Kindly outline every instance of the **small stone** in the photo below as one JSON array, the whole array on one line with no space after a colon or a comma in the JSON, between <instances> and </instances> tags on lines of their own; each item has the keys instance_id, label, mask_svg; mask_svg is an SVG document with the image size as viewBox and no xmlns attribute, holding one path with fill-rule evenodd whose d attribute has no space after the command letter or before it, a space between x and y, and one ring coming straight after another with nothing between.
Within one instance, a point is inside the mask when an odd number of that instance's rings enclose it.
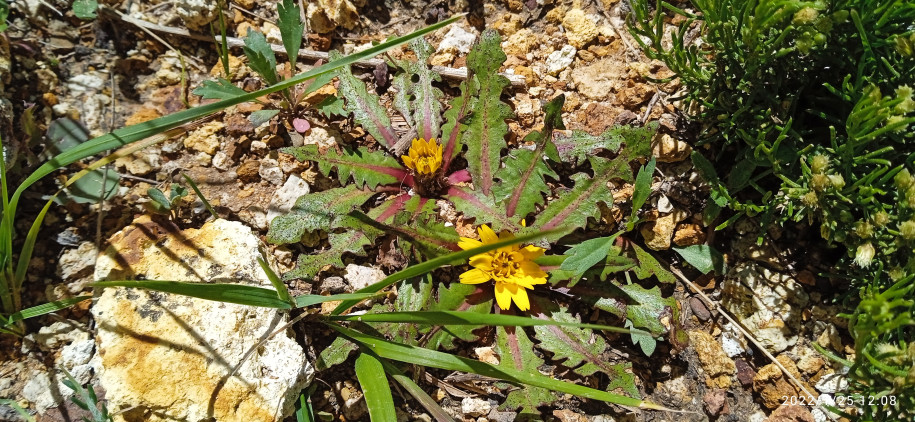
<instances>
[{"instance_id":1,"label":"small stone","mask_svg":"<svg viewBox=\"0 0 915 422\"><path fill-rule=\"evenodd\" d=\"M285 177L282 171L279 167L279 164L277 160L270 158L263 158L260 162L258 173L262 179L267 181L274 185L283 185Z\"/></svg>"},{"instance_id":2,"label":"small stone","mask_svg":"<svg viewBox=\"0 0 915 422\"><path fill-rule=\"evenodd\" d=\"M571 45L580 49L597 37L598 33L598 29L593 18L585 14L583 10L576 8L567 12L563 18L562 23L566 30L566 37Z\"/></svg>"},{"instance_id":3,"label":"small stone","mask_svg":"<svg viewBox=\"0 0 915 422\"><path fill-rule=\"evenodd\" d=\"M780 406L772 412L766 422L817 422L806 406L796 405L787 405L785 406Z\"/></svg>"},{"instance_id":4,"label":"small stone","mask_svg":"<svg viewBox=\"0 0 915 422\"><path fill-rule=\"evenodd\" d=\"M618 100L622 106L631 109L636 109L650 101L651 99L656 93L654 88L647 84L637 84L625 88L619 92Z\"/></svg>"},{"instance_id":5,"label":"small stone","mask_svg":"<svg viewBox=\"0 0 915 422\"><path fill-rule=\"evenodd\" d=\"M648 248L658 251L670 249L671 241L674 230L677 224L689 216L686 212L675 208L674 211L666 215L660 217L656 220L645 224L641 226L640 232L645 239L645 243Z\"/></svg>"},{"instance_id":6,"label":"small stone","mask_svg":"<svg viewBox=\"0 0 915 422\"><path fill-rule=\"evenodd\" d=\"M174 6L178 15L182 19L189 29L196 30L200 30L207 29L209 23L215 20L218 15L218 3L205 0L177 0Z\"/></svg>"},{"instance_id":7,"label":"small stone","mask_svg":"<svg viewBox=\"0 0 915 422\"><path fill-rule=\"evenodd\" d=\"M47 372L41 371L33 371L21 392L22 398L33 404L40 413L44 413L48 409L57 406L58 402L52 393L51 382L50 378Z\"/></svg>"},{"instance_id":8,"label":"small stone","mask_svg":"<svg viewBox=\"0 0 915 422\"><path fill-rule=\"evenodd\" d=\"M817 339L818 344L823 347L830 347L834 350L840 352L844 349L841 337L835 325L831 324L827 324L824 330Z\"/></svg>"},{"instance_id":9,"label":"small stone","mask_svg":"<svg viewBox=\"0 0 915 422\"><path fill-rule=\"evenodd\" d=\"M593 62L586 66L578 66L572 70L571 75L572 80L577 88L579 93L592 100L605 100L610 98L611 93L623 87L627 72L624 65L612 57L608 57Z\"/></svg>"},{"instance_id":10,"label":"small stone","mask_svg":"<svg viewBox=\"0 0 915 422\"><path fill-rule=\"evenodd\" d=\"M524 23L519 15L514 13L506 13L495 20L492 25L492 28L499 32L504 37L508 37L516 33L523 27Z\"/></svg>"},{"instance_id":11,"label":"small stone","mask_svg":"<svg viewBox=\"0 0 915 422\"><path fill-rule=\"evenodd\" d=\"M576 48L570 45L566 45L560 50L552 52L548 57L546 61L547 70L549 74L555 76L572 64L576 54Z\"/></svg>"},{"instance_id":12,"label":"small stone","mask_svg":"<svg viewBox=\"0 0 915 422\"><path fill-rule=\"evenodd\" d=\"M781 370L774 362L761 368L753 379L753 388L759 395L764 406L770 409L774 409L780 406L784 403L784 396L788 397L797 396L799 393L792 382L783 374ZM785 355L781 355L776 358L796 379L802 379L793 360Z\"/></svg>"},{"instance_id":13,"label":"small stone","mask_svg":"<svg viewBox=\"0 0 915 422\"><path fill-rule=\"evenodd\" d=\"M78 248L66 250L60 258L58 265L58 272L63 279L67 280L89 274L94 266L98 253L98 251L93 242L86 241L81 243Z\"/></svg>"},{"instance_id":14,"label":"small stone","mask_svg":"<svg viewBox=\"0 0 915 422\"><path fill-rule=\"evenodd\" d=\"M706 321L710 319L711 315L709 311L705 305L702 300L697 297L692 297L689 301L690 307L694 315L702 321Z\"/></svg>"},{"instance_id":15,"label":"small stone","mask_svg":"<svg viewBox=\"0 0 915 422\"><path fill-rule=\"evenodd\" d=\"M308 133L304 134L302 141L304 145L318 145L320 150L336 146L340 137L339 132L318 127L312 127Z\"/></svg>"},{"instance_id":16,"label":"small stone","mask_svg":"<svg viewBox=\"0 0 915 422\"><path fill-rule=\"evenodd\" d=\"M814 275L811 271L807 270L802 270L797 274L797 279L800 283L811 286L816 286L816 279Z\"/></svg>"},{"instance_id":17,"label":"small stone","mask_svg":"<svg viewBox=\"0 0 915 422\"><path fill-rule=\"evenodd\" d=\"M719 344L711 335L703 331L697 330L688 332L690 343L696 350L703 368L708 375L714 377L721 375L731 375L735 373L736 369L734 362L724 353Z\"/></svg>"},{"instance_id":18,"label":"small stone","mask_svg":"<svg viewBox=\"0 0 915 422\"><path fill-rule=\"evenodd\" d=\"M684 141L675 138L667 134L662 134L655 137L652 146L652 154L656 157L659 162L670 163L684 161L690 156L692 149L690 145Z\"/></svg>"},{"instance_id":19,"label":"small stone","mask_svg":"<svg viewBox=\"0 0 915 422\"><path fill-rule=\"evenodd\" d=\"M221 122L215 121L206 124L191 133L185 138L184 143L185 147L193 150L203 152L210 155L214 154L221 143L215 133L223 129L225 125Z\"/></svg>"},{"instance_id":20,"label":"small stone","mask_svg":"<svg viewBox=\"0 0 915 422\"><path fill-rule=\"evenodd\" d=\"M814 349L807 347L802 347L799 353L800 357L797 364L799 370L809 375L813 375L817 373L825 366L826 362Z\"/></svg>"},{"instance_id":21,"label":"small stone","mask_svg":"<svg viewBox=\"0 0 915 422\"><path fill-rule=\"evenodd\" d=\"M267 219L271 222L276 216L288 214L297 200L302 196L310 193L310 186L296 174L291 174L281 188L276 191L268 206Z\"/></svg>"},{"instance_id":22,"label":"small stone","mask_svg":"<svg viewBox=\"0 0 915 422\"><path fill-rule=\"evenodd\" d=\"M833 394L846 391L848 383L845 375L835 373L822 376L815 385L815 389L819 392Z\"/></svg>"},{"instance_id":23,"label":"small stone","mask_svg":"<svg viewBox=\"0 0 915 422\"><path fill-rule=\"evenodd\" d=\"M538 39L535 33L529 29L524 28L511 35L507 40L502 43L502 48L507 55L511 55L524 58L538 42Z\"/></svg>"},{"instance_id":24,"label":"small stone","mask_svg":"<svg viewBox=\"0 0 915 422\"><path fill-rule=\"evenodd\" d=\"M469 32L459 25L454 25L445 36L440 43L436 51L437 53L444 52L449 52L455 55L466 55L470 50L476 39L476 34L472 32Z\"/></svg>"},{"instance_id":25,"label":"small stone","mask_svg":"<svg viewBox=\"0 0 915 422\"><path fill-rule=\"evenodd\" d=\"M162 116L155 108L149 107L142 107L135 112L127 118L124 124L128 126L152 120Z\"/></svg>"},{"instance_id":26,"label":"small stone","mask_svg":"<svg viewBox=\"0 0 915 422\"><path fill-rule=\"evenodd\" d=\"M349 264L346 268L344 277L354 291L358 290L380 281L387 276L380 270L372 267L361 266L353 264Z\"/></svg>"},{"instance_id":27,"label":"small stone","mask_svg":"<svg viewBox=\"0 0 915 422\"><path fill-rule=\"evenodd\" d=\"M678 224L674 234L673 243L678 246L682 247L701 244L705 243L706 237L705 232L700 225L691 223Z\"/></svg>"},{"instance_id":28,"label":"small stone","mask_svg":"<svg viewBox=\"0 0 915 422\"><path fill-rule=\"evenodd\" d=\"M488 400L469 397L462 398L461 409L463 414L475 417L480 416L487 415L490 411L492 407Z\"/></svg>"},{"instance_id":29,"label":"small stone","mask_svg":"<svg viewBox=\"0 0 915 422\"><path fill-rule=\"evenodd\" d=\"M237 168L236 172L238 179L244 182L249 183L257 181L260 176L259 173L260 164L259 160L253 159L254 160L249 160L243 163Z\"/></svg>"},{"instance_id":30,"label":"small stone","mask_svg":"<svg viewBox=\"0 0 915 422\"><path fill-rule=\"evenodd\" d=\"M214 168L224 171L227 171L231 165L231 161L229 157L226 153L222 151L218 151L213 155L212 160L212 164Z\"/></svg>"},{"instance_id":31,"label":"small stone","mask_svg":"<svg viewBox=\"0 0 915 422\"><path fill-rule=\"evenodd\" d=\"M314 2L309 2L306 11L306 16L310 21L310 28L314 31L321 34L329 33L339 26L350 30L354 28L359 21L359 16L357 7L351 0L318 0Z\"/></svg>"},{"instance_id":32,"label":"small stone","mask_svg":"<svg viewBox=\"0 0 915 422\"><path fill-rule=\"evenodd\" d=\"M347 285L342 277L332 276L321 280L319 290L322 294L325 292L333 294L337 294L345 292Z\"/></svg>"},{"instance_id":33,"label":"small stone","mask_svg":"<svg viewBox=\"0 0 915 422\"><path fill-rule=\"evenodd\" d=\"M735 359L735 366L737 371L736 375L741 385L746 388L752 385L756 372L748 363L741 359Z\"/></svg>"},{"instance_id":34,"label":"small stone","mask_svg":"<svg viewBox=\"0 0 915 422\"><path fill-rule=\"evenodd\" d=\"M727 391L723 389L714 389L707 392L703 399L704 406L707 413L712 416L716 416L729 413L727 399Z\"/></svg>"},{"instance_id":35,"label":"small stone","mask_svg":"<svg viewBox=\"0 0 915 422\"><path fill-rule=\"evenodd\" d=\"M479 347L474 349L477 359L483 362L495 365L498 365L500 361L498 354L497 355L492 347L486 346L488 347Z\"/></svg>"}]
</instances>

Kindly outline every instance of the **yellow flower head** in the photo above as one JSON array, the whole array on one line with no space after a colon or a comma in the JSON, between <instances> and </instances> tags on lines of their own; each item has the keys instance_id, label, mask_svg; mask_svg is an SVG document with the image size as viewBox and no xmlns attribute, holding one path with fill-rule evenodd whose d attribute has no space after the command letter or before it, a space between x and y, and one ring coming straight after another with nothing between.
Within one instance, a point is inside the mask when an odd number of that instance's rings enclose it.
<instances>
[{"instance_id":1,"label":"yellow flower head","mask_svg":"<svg viewBox=\"0 0 915 422\"><path fill-rule=\"evenodd\" d=\"M516 244L473 256L470 260L470 264L474 268L461 274L460 282L466 284L477 284L487 282L491 280L495 280L495 295L498 306L504 310L508 310L513 300L520 310L525 311L529 309L530 305L526 289L533 289L534 285L545 284L547 275L534 260L543 255L544 249L530 245L522 247ZM477 228L481 240L462 237L458 245L463 249L467 250L515 237L505 230L498 235L487 225L482 225Z\"/></svg>"},{"instance_id":2,"label":"yellow flower head","mask_svg":"<svg viewBox=\"0 0 915 422\"><path fill-rule=\"evenodd\" d=\"M405 165L419 175L426 175L435 173L442 165L443 149L443 145L439 145L434 139L430 139L428 142L424 139L414 139L407 155L401 157Z\"/></svg>"}]
</instances>

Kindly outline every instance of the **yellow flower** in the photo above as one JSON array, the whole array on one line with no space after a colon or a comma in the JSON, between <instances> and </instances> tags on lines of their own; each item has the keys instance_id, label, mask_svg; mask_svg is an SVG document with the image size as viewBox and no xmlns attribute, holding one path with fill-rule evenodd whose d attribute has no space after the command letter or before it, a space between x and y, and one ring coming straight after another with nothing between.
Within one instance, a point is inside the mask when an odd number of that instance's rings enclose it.
<instances>
[{"instance_id":1,"label":"yellow flower","mask_svg":"<svg viewBox=\"0 0 915 422\"><path fill-rule=\"evenodd\" d=\"M419 175L434 174L442 165L443 149L443 145L438 145L434 138L427 141L421 139L414 139L407 155L401 157L405 165Z\"/></svg>"},{"instance_id":2,"label":"yellow flower","mask_svg":"<svg viewBox=\"0 0 915 422\"><path fill-rule=\"evenodd\" d=\"M474 268L461 274L460 282L466 284L478 284L495 280L495 295L497 303L501 309L508 310L513 300L520 310L525 311L531 308L526 289L533 289L534 285L545 284L547 275L534 260L543 255L544 249L530 245L523 247L516 244L473 256L470 260L470 264ZM515 238L510 232L502 231L498 236L488 225L482 225L477 228L481 240L462 237L458 245L462 249L467 250L500 241Z\"/></svg>"}]
</instances>

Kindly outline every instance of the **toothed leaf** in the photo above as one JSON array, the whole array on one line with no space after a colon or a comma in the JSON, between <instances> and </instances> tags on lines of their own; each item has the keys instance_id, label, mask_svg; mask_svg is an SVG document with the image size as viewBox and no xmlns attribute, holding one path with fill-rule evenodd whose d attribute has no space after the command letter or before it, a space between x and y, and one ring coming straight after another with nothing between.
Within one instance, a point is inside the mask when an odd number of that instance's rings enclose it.
<instances>
[{"instance_id":1,"label":"toothed leaf","mask_svg":"<svg viewBox=\"0 0 915 422\"><path fill-rule=\"evenodd\" d=\"M534 326L539 341L539 348L552 352L554 361L562 361L562 365L573 369L577 373L583 376L588 376L598 371L611 375L616 374L612 364L602 357L607 345L603 337L594 333L592 329L563 326L544 326ZM567 307L561 307L549 313L549 317L541 313L540 318L563 322L580 323L579 319L569 313Z\"/></svg>"},{"instance_id":2,"label":"toothed leaf","mask_svg":"<svg viewBox=\"0 0 915 422\"><path fill-rule=\"evenodd\" d=\"M416 61L405 60L396 62L396 64L406 70L395 77L394 85L398 88L398 92L395 96L395 104L410 126L416 129L419 137L427 140L432 139L439 139L439 133L442 122L441 100L443 96L442 92L433 86L433 82L441 82L440 74L432 71L428 64L429 57L433 51L432 46L422 38L418 38L409 44L417 57Z\"/></svg>"},{"instance_id":3,"label":"toothed leaf","mask_svg":"<svg viewBox=\"0 0 915 422\"><path fill-rule=\"evenodd\" d=\"M393 147L398 140L385 107L380 104L379 97L367 89L366 84L354 76L349 67L344 67L336 72L339 79L338 90L346 101L346 109L353 114L353 119L379 142L388 147ZM330 58L332 61L340 58L339 53L331 52Z\"/></svg>"},{"instance_id":4,"label":"toothed leaf","mask_svg":"<svg viewBox=\"0 0 915 422\"><path fill-rule=\"evenodd\" d=\"M539 373L539 367L545 362L535 354L534 345L520 327L499 327L497 329L497 338L496 351L500 357L500 362L498 366L529 373ZM553 392L544 388L522 384L518 389L510 392L498 409L503 410L513 410L518 409L518 420L540 420L540 413L537 407L552 403L558 399L557 395Z\"/></svg>"},{"instance_id":5,"label":"toothed leaf","mask_svg":"<svg viewBox=\"0 0 915 422\"><path fill-rule=\"evenodd\" d=\"M616 238L621 233L617 233L611 236L587 240L574 246L565 252L566 258L559 267L560 270L570 271L569 287L574 286L588 270L601 261L606 261L607 256Z\"/></svg>"},{"instance_id":6,"label":"toothed leaf","mask_svg":"<svg viewBox=\"0 0 915 422\"><path fill-rule=\"evenodd\" d=\"M267 236L268 241L275 244L298 243L306 232L329 229L340 226L341 221L351 211L364 203L372 196L373 192L360 189L353 185L342 187L316 193L312 193L301 196L288 214L275 217L271 223Z\"/></svg>"},{"instance_id":7,"label":"toothed leaf","mask_svg":"<svg viewBox=\"0 0 915 422\"><path fill-rule=\"evenodd\" d=\"M495 172L500 168L500 153L506 146L505 136L509 132L505 120L513 116L511 108L501 100L502 91L510 85L510 80L497 73L506 57L500 46L501 38L496 30L488 29L481 34L480 41L468 55L467 64L474 77L469 86L474 98L467 128L462 135L462 141L468 148L465 156L475 185L483 194L488 195L492 192Z\"/></svg>"},{"instance_id":8,"label":"toothed leaf","mask_svg":"<svg viewBox=\"0 0 915 422\"><path fill-rule=\"evenodd\" d=\"M635 244L630 244L635 254L635 258L639 265L633 268L634 273L641 281L651 276L655 276L659 282L666 283L675 283L676 279L674 275L660 264L651 254Z\"/></svg>"},{"instance_id":9,"label":"toothed leaf","mask_svg":"<svg viewBox=\"0 0 915 422\"><path fill-rule=\"evenodd\" d=\"M348 183L351 177L356 185L360 187L366 184L369 189L373 189L380 184L397 184L405 180L408 174L395 159L379 151L368 151L362 148L354 150L344 147L341 152L331 149L321 153L317 145L307 145L300 147L285 148L281 151L292 155L301 161L313 161L317 162L321 171L325 176L329 176L332 170L336 167L338 180L344 185Z\"/></svg>"},{"instance_id":10,"label":"toothed leaf","mask_svg":"<svg viewBox=\"0 0 915 422\"><path fill-rule=\"evenodd\" d=\"M238 96L247 94L247 92L231 83L231 82L222 78L220 78L215 81L209 80L203 81L202 85L191 92L195 95L201 96L204 99L215 99L220 100L239 97Z\"/></svg>"},{"instance_id":11,"label":"toothed leaf","mask_svg":"<svg viewBox=\"0 0 915 422\"><path fill-rule=\"evenodd\" d=\"M651 138L655 132L657 123L653 123L641 128L629 126L616 126L611 128L599 135L595 136L579 130L554 133L552 141L553 147L547 147L547 154L550 159L576 165L583 162L600 150L613 151L619 150L622 144L626 144L628 149L638 144L650 145ZM636 153L632 157L644 156L646 152Z\"/></svg>"},{"instance_id":12,"label":"toothed leaf","mask_svg":"<svg viewBox=\"0 0 915 422\"><path fill-rule=\"evenodd\" d=\"M296 63L298 52L300 48L305 27L305 23L301 19L301 11L296 1L292 0L284 0L276 5L278 14L277 25L280 31L282 40L288 59L292 63Z\"/></svg>"},{"instance_id":13,"label":"toothed leaf","mask_svg":"<svg viewBox=\"0 0 915 422\"><path fill-rule=\"evenodd\" d=\"M634 327L646 330L656 337L668 334L672 330L679 329L679 306L673 297L664 298L660 290L657 286L647 290L636 284L618 286L628 297L626 310L628 319L632 322Z\"/></svg>"},{"instance_id":14,"label":"toothed leaf","mask_svg":"<svg viewBox=\"0 0 915 422\"><path fill-rule=\"evenodd\" d=\"M276 84L279 80L276 71L276 59L274 53L263 34L255 30L249 30L244 40L244 45L243 50L248 60L248 66L262 77L270 85Z\"/></svg>"},{"instance_id":15,"label":"toothed leaf","mask_svg":"<svg viewBox=\"0 0 915 422\"><path fill-rule=\"evenodd\" d=\"M298 258L296 268L283 275L284 280L299 278L309 280L326 266L332 266L340 268L345 267L342 256L347 253L364 256L365 252L364 247L372 243L365 233L359 230L351 230L343 233L329 233L328 238L330 245L329 249L321 251L316 254L301 254Z\"/></svg>"},{"instance_id":16,"label":"toothed leaf","mask_svg":"<svg viewBox=\"0 0 915 422\"><path fill-rule=\"evenodd\" d=\"M352 352L358 349L358 345L339 335L331 344L320 352L315 363L315 370L322 371L344 362Z\"/></svg>"},{"instance_id":17,"label":"toothed leaf","mask_svg":"<svg viewBox=\"0 0 915 422\"><path fill-rule=\"evenodd\" d=\"M523 218L535 210L536 206L544 202L544 195L550 193L550 187L546 184L545 175L555 179L559 178L555 172L550 168L544 159L544 150L550 142L551 135L554 129L564 127L561 117L561 109L565 99L564 95L559 95L543 107L546 114L542 131L535 131L525 137L524 141L535 143L536 147L533 151L525 149L513 149L503 161L504 166L497 171L495 177L501 181L494 188L494 197L503 204L507 216L511 217L516 216Z\"/></svg>"},{"instance_id":18,"label":"toothed leaf","mask_svg":"<svg viewBox=\"0 0 915 422\"><path fill-rule=\"evenodd\" d=\"M477 190L472 190L467 187L452 186L447 193L447 197L455 206L456 210L462 213L465 218L476 218L475 224L489 224L491 228L497 232L504 229L516 232L522 228L518 219L509 218L504 213L501 208L496 206L490 197Z\"/></svg>"}]
</instances>

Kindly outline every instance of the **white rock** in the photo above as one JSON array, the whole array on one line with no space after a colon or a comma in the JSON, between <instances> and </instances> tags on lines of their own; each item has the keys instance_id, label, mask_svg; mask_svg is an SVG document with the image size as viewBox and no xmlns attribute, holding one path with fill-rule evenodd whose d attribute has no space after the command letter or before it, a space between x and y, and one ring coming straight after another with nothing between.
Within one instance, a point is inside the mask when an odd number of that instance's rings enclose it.
<instances>
[{"instance_id":1,"label":"white rock","mask_svg":"<svg viewBox=\"0 0 915 422\"><path fill-rule=\"evenodd\" d=\"M99 379L111 408L133 407L149 421L179 420L274 421L291 413L298 394L314 374L300 346L285 332L271 338L246 360L241 359L247 351L288 319L288 315L272 309L246 306L136 289L112 288L102 291L91 310L98 325L97 341L100 358ZM257 262L260 241L251 229L239 223L219 219L206 223L202 228L179 231L168 223L160 224L145 216L112 237L109 247L96 263L96 279L135 279L142 275L147 279L240 283L270 288L271 284ZM239 364L238 372L231 378L226 377Z\"/></svg>"},{"instance_id":2,"label":"white rock","mask_svg":"<svg viewBox=\"0 0 915 422\"><path fill-rule=\"evenodd\" d=\"M44 326L40 328L38 333L30 334L26 336L26 340L31 340L23 342L23 353L28 353L27 344L34 342L42 351L49 351L56 349L72 342L83 341L89 338L88 330L80 324L74 321L58 321L48 326Z\"/></svg>"},{"instance_id":3,"label":"white rock","mask_svg":"<svg viewBox=\"0 0 915 422\"><path fill-rule=\"evenodd\" d=\"M70 344L63 347L57 360L58 365L62 366L70 370L88 364L93 356L95 345L94 339L85 339L87 340L75 341Z\"/></svg>"},{"instance_id":4,"label":"white rock","mask_svg":"<svg viewBox=\"0 0 915 422\"><path fill-rule=\"evenodd\" d=\"M457 25L454 25L445 36L437 48L436 52L442 52L444 51L453 53L468 54L476 38L476 34L467 31L463 28Z\"/></svg>"},{"instance_id":5,"label":"white rock","mask_svg":"<svg viewBox=\"0 0 915 422\"><path fill-rule=\"evenodd\" d=\"M462 412L464 415L475 416L473 417L487 415L491 410L491 404L487 400L478 398L466 397L462 399L461 406Z\"/></svg>"},{"instance_id":6,"label":"white rock","mask_svg":"<svg viewBox=\"0 0 915 422\"><path fill-rule=\"evenodd\" d=\"M845 391L847 387L847 380L845 376L841 374L834 373L825 375L819 379L815 386L816 389L822 393L826 393L833 394L837 392Z\"/></svg>"},{"instance_id":7,"label":"white rock","mask_svg":"<svg viewBox=\"0 0 915 422\"><path fill-rule=\"evenodd\" d=\"M222 151L218 151L213 155L212 160L212 166L217 169L224 171L228 170L231 164L231 162L227 154Z\"/></svg>"},{"instance_id":8,"label":"white rock","mask_svg":"<svg viewBox=\"0 0 915 422\"><path fill-rule=\"evenodd\" d=\"M556 75L571 65L575 57L577 51L576 48L570 45L564 45L562 49L551 53L546 60L547 70L549 74L554 76Z\"/></svg>"},{"instance_id":9,"label":"white rock","mask_svg":"<svg viewBox=\"0 0 915 422\"><path fill-rule=\"evenodd\" d=\"M98 72L91 71L86 73L79 73L68 80L66 84L72 94L84 93L90 91L100 90L105 83L105 79L100 76Z\"/></svg>"},{"instance_id":10,"label":"white rock","mask_svg":"<svg viewBox=\"0 0 915 422\"><path fill-rule=\"evenodd\" d=\"M283 185L285 176L282 171L277 160L270 158L265 158L260 161L259 174L263 180L265 180L275 185Z\"/></svg>"},{"instance_id":11,"label":"white rock","mask_svg":"<svg viewBox=\"0 0 915 422\"><path fill-rule=\"evenodd\" d=\"M66 250L59 259L58 266L58 273L65 281L75 277L80 277L91 274L83 274L91 269L95 264L98 252L95 246L94 242L85 241L80 244L78 248Z\"/></svg>"},{"instance_id":12,"label":"white rock","mask_svg":"<svg viewBox=\"0 0 915 422\"><path fill-rule=\"evenodd\" d=\"M750 262L743 262L734 267L728 274L723 284L722 305L736 317L770 352L780 352L796 343L802 311L810 299L800 284L787 275L774 272L756 263Z\"/></svg>"},{"instance_id":13,"label":"white rock","mask_svg":"<svg viewBox=\"0 0 915 422\"><path fill-rule=\"evenodd\" d=\"M218 17L217 10L219 3L208 0L177 0L175 3L176 12L190 29L194 30L205 29L209 23Z\"/></svg>"},{"instance_id":14,"label":"white rock","mask_svg":"<svg viewBox=\"0 0 915 422\"><path fill-rule=\"evenodd\" d=\"M346 268L344 277L346 280L354 290L358 290L380 281L385 278L385 274L379 269L371 267L361 266L353 264L349 264Z\"/></svg>"},{"instance_id":15,"label":"white rock","mask_svg":"<svg viewBox=\"0 0 915 422\"><path fill-rule=\"evenodd\" d=\"M48 409L54 407L58 404L57 401L52 393L51 382L50 378L47 372L35 370L32 373L22 390L21 397L33 404L35 408L39 413L43 413Z\"/></svg>"},{"instance_id":16,"label":"white rock","mask_svg":"<svg viewBox=\"0 0 915 422\"><path fill-rule=\"evenodd\" d=\"M268 206L267 217L268 221L272 221L275 217L288 213L292 208L299 197L310 193L309 185L296 174L292 174L279 190L276 191Z\"/></svg>"},{"instance_id":17,"label":"white rock","mask_svg":"<svg viewBox=\"0 0 915 422\"><path fill-rule=\"evenodd\" d=\"M730 357L734 357L746 353L746 345L741 341L742 335L727 331L723 331L720 340L723 351Z\"/></svg>"},{"instance_id":18,"label":"white rock","mask_svg":"<svg viewBox=\"0 0 915 422\"><path fill-rule=\"evenodd\" d=\"M312 127L303 137L302 141L303 145L316 145L327 148L333 147L337 144L337 140L340 136L338 132L318 127Z\"/></svg>"}]
</instances>

